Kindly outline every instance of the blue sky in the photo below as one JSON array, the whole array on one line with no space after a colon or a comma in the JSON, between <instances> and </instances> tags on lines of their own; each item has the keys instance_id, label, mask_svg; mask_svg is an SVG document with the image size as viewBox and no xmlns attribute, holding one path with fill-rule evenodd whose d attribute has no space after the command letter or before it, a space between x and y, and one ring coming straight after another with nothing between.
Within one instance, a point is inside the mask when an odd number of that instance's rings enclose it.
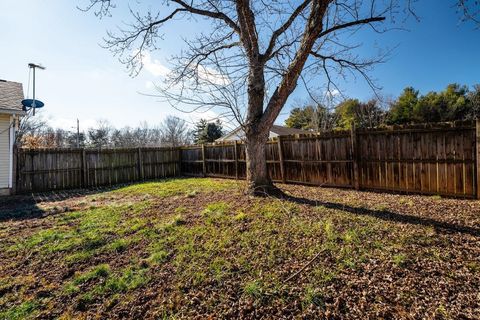
<instances>
[{"instance_id":1,"label":"blue sky","mask_svg":"<svg viewBox=\"0 0 480 320\"><path fill-rule=\"evenodd\" d=\"M48 70L37 72L37 96L47 104L42 113L53 126L70 129L79 117L82 129L95 125L97 119L106 119L117 127L137 125L144 120L153 126L160 123L164 117L171 114L185 118L190 123L202 117L207 118L216 116L213 112L206 114L184 114L177 111L151 97L143 96L139 92L154 93L151 83L160 81L168 65L167 58L182 48L181 37L195 32L202 24L177 23L165 29L166 39L158 45L162 48L150 54L150 62L138 77L131 78L121 63L106 50L99 46L107 29L113 29L123 20L128 21L128 13L125 7L120 6L115 10L112 18L97 19L93 14L80 12L76 7L87 4L87 0L70 1L58 0L0 0L0 79L22 82L27 91L28 73L27 63L31 62L42 63ZM480 30L470 23L459 23L459 17L452 7L453 1L422 0L416 6L421 22L410 19L405 26L410 31L394 31L374 37L379 47L397 47L387 62L376 67L372 75L383 88L382 93L397 96L405 86L413 86L423 93L434 90L441 90L450 83L456 82L470 86L480 82ZM339 84L347 96L362 99L369 99L373 94L362 79L350 79ZM307 99L306 91L299 87L288 102L277 123L282 123L295 101L299 99ZM376 52L370 45L365 45L359 52L368 57ZM356 40L367 44L372 43L371 34L364 33Z\"/></svg>"}]
</instances>

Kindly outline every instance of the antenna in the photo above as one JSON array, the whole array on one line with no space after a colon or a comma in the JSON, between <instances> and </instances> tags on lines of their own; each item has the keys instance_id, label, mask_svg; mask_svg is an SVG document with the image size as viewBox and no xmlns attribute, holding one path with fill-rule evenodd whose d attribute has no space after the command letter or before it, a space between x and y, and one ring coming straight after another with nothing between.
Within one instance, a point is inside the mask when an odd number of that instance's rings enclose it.
<instances>
[{"instance_id":1,"label":"antenna","mask_svg":"<svg viewBox=\"0 0 480 320\"><path fill-rule=\"evenodd\" d=\"M33 69L33 99L26 99L22 101L25 110L27 110L27 108L33 108L33 115L35 115L35 110L36 108L40 108L44 106L44 103L38 100L35 100L35 86L36 78L35 71L37 68L41 70L45 70L46 69L43 65L33 63L29 63L28 66L29 68Z\"/></svg>"},{"instance_id":2,"label":"antenna","mask_svg":"<svg viewBox=\"0 0 480 320\"><path fill-rule=\"evenodd\" d=\"M28 67L33 68L38 68L42 70L45 70L46 68L39 64L30 63L29 62Z\"/></svg>"}]
</instances>

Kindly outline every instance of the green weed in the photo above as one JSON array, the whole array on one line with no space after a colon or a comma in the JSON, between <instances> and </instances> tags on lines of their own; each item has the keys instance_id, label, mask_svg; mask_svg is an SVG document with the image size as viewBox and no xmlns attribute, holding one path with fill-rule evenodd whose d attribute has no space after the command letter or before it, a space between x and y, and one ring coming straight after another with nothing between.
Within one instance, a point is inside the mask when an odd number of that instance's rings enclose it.
<instances>
[{"instance_id":1,"label":"green weed","mask_svg":"<svg viewBox=\"0 0 480 320\"><path fill-rule=\"evenodd\" d=\"M79 290L78 286L83 284L89 281L101 278L107 278L111 272L109 265L105 264L101 264L84 273L76 274L72 282L67 285L65 289L65 293L69 294L80 291Z\"/></svg>"},{"instance_id":2,"label":"green weed","mask_svg":"<svg viewBox=\"0 0 480 320\"><path fill-rule=\"evenodd\" d=\"M323 296L320 291L310 286L308 286L305 290L304 297L303 301L304 307L312 304L316 306L317 307L325 307L325 304Z\"/></svg>"},{"instance_id":3,"label":"green weed","mask_svg":"<svg viewBox=\"0 0 480 320\"><path fill-rule=\"evenodd\" d=\"M243 289L244 294L250 297L258 300L261 299L264 295L264 291L262 285L259 281L251 281L246 283Z\"/></svg>"},{"instance_id":4,"label":"green weed","mask_svg":"<svg viewBox=\"0 0 480 320\"><path fill-rule=\"evenodd\" d=\"M150 263L155 265L160 264L166 261L168 257L168 252L167 252L164 250L160 250L152 253L147 260Z\"/></svg>"},{"instance_id":5,"label":"green weed","mask_svg":"<svg viewBox=\"0 0 480 320\"><path fill-rule=\"evenodd\" d=\"M206 218L206 222L209 223L213 224L215 223L219 223L226 220L226 215L230 207L226 202L220 201L222 202L217 202L209 204L202 213Z\"/></svg>"},{"instance_id":6,"label":"green weed","mask_svg":"<svg viewBox=\"0 0 480 320\"><path fill-rule=\"evenodd\" d=\"M19 304L21 305L14 306L4 311L0 311L0 319L17 320L15 319L21 320L32 317L39 307L40 303L34 300L29 300Z\"/></svg>"},{"instance_id":7,"label":"green weed","mask_svg":"<svg viewBox=\"0 0 480 320\"><path fill-rule=\"evenodd\" d=\"M406 263L407 258L405 254L397 254L392 257L392 260L395 265L400 267L405 265Z\"/></svg>"}]
</instances>

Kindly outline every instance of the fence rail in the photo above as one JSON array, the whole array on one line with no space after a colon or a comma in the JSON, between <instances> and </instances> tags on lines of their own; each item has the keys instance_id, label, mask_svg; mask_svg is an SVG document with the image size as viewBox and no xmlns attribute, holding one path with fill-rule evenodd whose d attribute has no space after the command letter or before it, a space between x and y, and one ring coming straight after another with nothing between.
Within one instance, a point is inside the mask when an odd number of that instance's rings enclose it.
<instances>
[{"instance_id":1,"label":"fence rail","mask_svg":"<svg viewBox=\"0 0 480 320\"><path fill-rule=\"evenodd\" d=\"M324 186L444 195L457 197L480 198L478 183L480 179L480 121L401 126L385 128L327 132L309 135L281 136L267 142L266 149L267 166L270 177L276 182L295 183ZM26 192L98 186L183 175L246 179L245 143L237 142L198 145L176 148L145 148L96 150L82 149L57 149L37 150L21 149L17 151L17 192Z\"/></svg>"}]
</instances>

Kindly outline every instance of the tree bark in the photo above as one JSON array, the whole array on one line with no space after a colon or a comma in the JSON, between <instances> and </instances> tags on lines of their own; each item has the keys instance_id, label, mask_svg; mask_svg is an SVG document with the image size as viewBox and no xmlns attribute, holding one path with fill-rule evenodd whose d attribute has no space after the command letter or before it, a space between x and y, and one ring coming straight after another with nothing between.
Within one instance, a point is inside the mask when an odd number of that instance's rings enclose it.
<instances>
[{"instance_id":1,"label":"tree bark","mask_svg":"<svg viewBox=\"0 0 480 320\"><path fill-rule=\"evenodd\" d=\"M255 195L265 195L270 194L274 187L268 173L266 159L266 143L268 139L269 130L265 132L258 132L254 133L250 132L247 136L246 153L246 168L248 188L247 193Z\"/></svg>"}]
</instances>

